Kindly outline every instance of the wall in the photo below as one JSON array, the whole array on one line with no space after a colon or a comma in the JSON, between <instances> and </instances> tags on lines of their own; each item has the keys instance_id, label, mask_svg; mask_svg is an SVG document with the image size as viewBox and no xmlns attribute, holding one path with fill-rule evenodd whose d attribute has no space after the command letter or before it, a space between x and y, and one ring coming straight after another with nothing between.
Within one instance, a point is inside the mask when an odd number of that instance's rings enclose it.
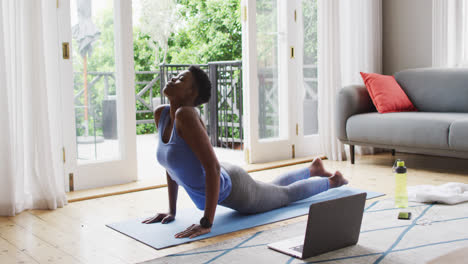
<instances>
[{"instance_id":1,"label":"wall","mask_svg":"<svg viewBox=\"0 0 468 264\"><path fill-rule=\"evenodd\" d=\"M383 24L383 73L390 75L398 71L410 68L429 67L432 65L432 0L382 0Z\"/></svg>"}]
</instances>

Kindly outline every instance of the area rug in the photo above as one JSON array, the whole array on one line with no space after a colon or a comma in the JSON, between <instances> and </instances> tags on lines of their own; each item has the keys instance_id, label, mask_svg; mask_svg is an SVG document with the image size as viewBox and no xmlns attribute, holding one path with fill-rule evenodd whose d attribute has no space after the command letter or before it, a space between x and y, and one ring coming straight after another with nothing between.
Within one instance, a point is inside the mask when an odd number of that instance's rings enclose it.
<instances>
[{"instance_id":1,"label":"area rug","mask_svg":"<svg viewBox=\"0 0 468 264\"><path fill-rule=\"evenodd\" d=\"M357 245L345 248L303 260L290 257L267 248L267 244L296 236L304 235L306 223L305 221L274 229L255 233L245 237L233 239L202 248L149 261L144 263L150 264L167 263L314 263L423 263L457 249L468 246L468 203L453 205L425 204L411 203L408 209L412 214L412 220L398 220L397 216L399 209L395 209L393 200L383 200L379 201L367 201L359 241Z\"/></svg>"},{"instance_id":2,"label":"area rug","mask_svg":"<svg viewBox=\"0 0 468 264\"><path fill-rule=\"evenodd\" d=\"M141 221L150 216L144 217L111 224L107 226L145 244L156 249L160 249L211 237L257 226L272 223L283 220L307 214L309 210L309 206L313 203L334 199L358 193L367 192L367 199L378 197L385 194L362 190L344 186L343 187L331 189L303 200L298 201L284 207L263 213L250 215L243 215L229 208L218 206L216 213L215 222L210 233L192 239L186 238L174 238L174 234L184 230L189 226L198 222L204 212L194 207L179 210L175 221L164 225L159 223L149 224L142 224Z\"/></svg>"}]
</instances>

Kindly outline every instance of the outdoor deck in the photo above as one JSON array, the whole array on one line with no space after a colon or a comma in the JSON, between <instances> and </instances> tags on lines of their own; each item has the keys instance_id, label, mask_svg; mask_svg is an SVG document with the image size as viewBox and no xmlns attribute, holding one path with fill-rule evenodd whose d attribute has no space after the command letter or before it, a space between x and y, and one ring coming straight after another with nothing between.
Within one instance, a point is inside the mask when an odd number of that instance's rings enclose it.
<instances>
[{"instance_id":1,"label":"outdoor deck","mask_svg":"<svg viewBox=\"0 0 468 264\"><path fill-rule=\"evenodd\" d=\"M147 179L153 177L165 177L165 169L157 162L156 157L156 150L158 142L157 139L157 134L151 134L147 135L137 135L137 149L138 171L138 178L142 180ZM223 161L235 164L245 164L244 158L244 154L242 150L234 150L223 148L214 147L214 149L219 161Z\"/></svg>"},{"instance_id":2,"label":"outdoor deck","mask_svg":"<svg viewBox=\"0 0 468 264\"><path fill-rule=\"evenodd\" d=\"M145 180L154 177L163 177L165 180L165 171L163 167L159 165L156 159L156 150L158 142L157 139L157 134L147 134L145 135L137 135L137 151L138 173L138 180ZM101 160L112 159L118 152L118 140L105 140L105 142L93 144L78 144L79 161L92 160ZM239 165L245 164L244 158L244 154L242 150L235 150L215 147L215 152L220 162L224 161L227 162Z\"/></svg>"}]
</instances>

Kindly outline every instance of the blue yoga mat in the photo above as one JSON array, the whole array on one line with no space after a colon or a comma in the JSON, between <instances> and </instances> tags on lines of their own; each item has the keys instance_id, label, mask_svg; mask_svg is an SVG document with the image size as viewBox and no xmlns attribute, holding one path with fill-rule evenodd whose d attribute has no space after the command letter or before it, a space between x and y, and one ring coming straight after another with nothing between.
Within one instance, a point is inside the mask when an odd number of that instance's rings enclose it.
<instances>
[{"instance_id":1,"label":"blue yoga mat","mask_svg":"<svg viewBox=\"0 0 468 264\"><path fill-rule=\"evenodd\" d=\"M143 224L140 222L148 217L145 217L107 225L109 227L136 240L156 249L161 249L173 246L237 231L292 218L299 216L308 214L310 204L365 192L367 193L367 199L383 196L383 193L361 190L344 186L339 188L335 188L303 200L295 202L287 206L264 213L249 215L243 215L231 209L222 206L218 206L216 212L215 221L210 233L192 239L186 238L174 238L175 234L184 230L192 224L197 224L199 220L203 215L204 212L194 207L179 210L175 220L168 224L162 224L158 223L150 224Z\"/></svg>"}]
</instances>

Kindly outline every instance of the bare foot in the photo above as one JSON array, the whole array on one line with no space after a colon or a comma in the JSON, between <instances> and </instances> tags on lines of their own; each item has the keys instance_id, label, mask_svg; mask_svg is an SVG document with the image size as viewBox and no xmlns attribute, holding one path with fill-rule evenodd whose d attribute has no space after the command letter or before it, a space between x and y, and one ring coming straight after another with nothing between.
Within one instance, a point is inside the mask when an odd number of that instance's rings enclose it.
<instances>
[{"instance_id":1,"label":"bare foot","mask_svg":"<svg viewBox=\"0 0 468 264\"><path fill-rule=\"evenodd\" d=\"M329 178L330 188L336 188L341 186L344 185L348 184L348 180L345 179L341 173L342 172L336 171L334 175Z\"/></svg>"},{"instance_id":2,"label":"bare foot","mask_svg":"<svg viewBox=\"0 0 468 264\"><path fill-rule=\"evenodd\" d=\"M318 157L314 159L309 167L310 172L310 176L318 176L327 177L331 177L333 174L325 170L322 160Z\"/></svg>"}]
</instances>

